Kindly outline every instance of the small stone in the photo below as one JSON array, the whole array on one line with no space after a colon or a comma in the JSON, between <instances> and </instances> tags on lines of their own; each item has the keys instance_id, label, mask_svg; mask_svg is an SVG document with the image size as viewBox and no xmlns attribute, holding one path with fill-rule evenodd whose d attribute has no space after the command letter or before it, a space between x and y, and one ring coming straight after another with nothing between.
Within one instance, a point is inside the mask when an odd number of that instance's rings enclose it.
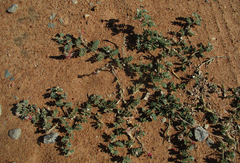
<instances>
[{"instance_id":1,"label":"small stone","mask_svg":"<svg viewBox=\"0 0 240 163\"><path fill-rule=\"evenodd\" d=\"M90 15L89 14L85 14L84 16L85 20L87 17L88 19Z\"/></svg>"},{"instance_id":2,"label":"small stone","mask_svg":"<svg viewBox=\"0 0 240 163\"><path fill-rule=\"evenodd\" d=\"M14 77L10 77L10 81L14 81L16 79Z\"/></svg>"},{"instance_id":3,"label":"small stone","mask_svg":"<svg viewBox=\"0 0 240 163\"><path fill-rule=\"evenodd\" d=\"M62 18L59 18L59 21L62 25L64 21Z\"/></svg>"},{"instance_id":4,"label":"small stone","mask_svg":"<svg viewBox=\"0 0 240 163\"><path fill-rule=\"evenodd\" d=\"M164 118L163 116L161 123L164 123L166 120L165 116Z\"/></svg>"},{"instance_id":5,"label":"small stone","mask_svg":"<svg viewBox=\"0 0 240 163\"><path fill-rule=\"evenodd\" d=\"M15 13L18 7L18 4L14 4L6 11L10 13Z\"/></svg>"},{"instance_id":6,"label":"small stone","mask_svg":"<svg viewBox=\"0 0 240 163\"><path fill-rule=\"evenodd\" d=\"M94 3L89 3L89 7L90 5L92 8L93 4Z\"/></svg>"},{"instance_id":7,"label":"small stone","mask_svg":"<svg viewBox=\"0 0 240 163\"><path fill-rule=\"evenodd\" d=\"M79 2L76 0L72 0L72 2L73 4L77 4Z\"/></svg>"},{"instance_id":8,"label":"small stone","mask_svg":"<svg viewBox=\"0 0 240 163\"><path fill-rule=\"evenodd\" d=\"M97 4L100 4L102 2L98 1Z\"/></svg>"},{"instance_id":9,"label":"small stone","mask_svg":"<svg viewBox=\"0 0 240 163\"><path fill-rule=\"evenodd\" d=\"M94 11L98 11L98 8L99 7L95 6L90 10Z\"/></svg>"},{"instance_id":10,"label":"small stone","mask_svg":"<svg viewBox=\"0 0 240 163\"><path fill-rule=\"evenodd\" d=\"M202 142L203 141L208 137L209 133L203 128L199 126L200 127L196 127L194 130L194 135L196 140Z\"/></svg>"},{"instance_id":11,"label":"small stone","mask_svg":"<svg viewBox=\"0 0 240 163\"><path fill-rule=\"evenodd\" d=\"M214 37L212 37L213 42L215 40L217 39Z\"/></svg>"},{"instance_id":12,"label":"small stone","mask_svg":"<svg viewBox=\"0 0 240 163\"><path fill-rule=\"evenodd\" d=\"M143 100L147 101L150 96L150 95L149 91L148 94L147 92Z\"/></svg>"},{"instance_id":13,"label":"small stone","mask_svg":"<svg viewBox=\"0 0 240 163\"><path fill-rule=\"evenodd\" d=\"M15 99L13 100L18 100L18 98L15 94L13 98Z\"/></svg>"},{"instance_id":14,"label":"small stone","mask_svg":"<svg viewBox=\"0 0 240 163\"><path fill-rule=\"evenodd\" d=\"M209 1L207 0L205 0L205 3L209 3Z\"/></svg>"},{"instance_id":15,"label":"small stone","mask_svg":"<svg viewBox=\"0 0 240 163\"><path fill-rule=\"evenodd\" d=\"M44 138L44 142L43 140L44 144L55 143L57 136L58 138L58 133L51 133L53 134L45 135Z\"/></svg>"},{"instance_id":16,"label":"small stone","mask_svg":"<svg viewBox=\"0 0 240 163\"><path fill-rule=\"evenodd\" d=\"M204 127L204 129L208 129L209 128L209 124L205 124Z\"/></svg>"},{"instance_id":17,"label":"small stone","mask_svg":"<svg viewBox=\"0 0 240 163\"><path fill-rule=\"evenodd\" d=\"M5 73L5 77L7 78L12 75L6 68Z\"/></svg>"},{"instance_id":18,"label":"small stone","mask_svg":"<svg viewBox=\"0 0 240 163\"><path fill-rule=\"evenodd\" d=\"M54 28L56 24L54 23L49 23L48 26L50 28Z\"/></svg>"},{"instance_id":19,"label":"small stone","mask_svg":"<svg viewBox=\"0 0 240 163\"><path fill-rule=\"evenodd\" d=\"M206 140L206 143L210 148L213 144L214 146L214 143L212 139L209 138Z\"/></svg>"},{"instance_id":20,"label":"small stone","mask_svg":"<svg viewBox=\"0 0 240 163\"><path fill-rule=\"evenodd\" d=\"M15 140L19 139L19 138L21 134L21 129L18 128L16 129L9 130L8 135L9 133L9 137Z\"/></svg>"},{"instance_id":21,"label":"small stone","mask_svg":"<svg viewBox=\"0 0 240 163\"><path fill-rule=\"evenodd\" d=\"M56 16L56 14L54 13L48 18L51 20L53 20Z\"/></svg>"}]
</instances>

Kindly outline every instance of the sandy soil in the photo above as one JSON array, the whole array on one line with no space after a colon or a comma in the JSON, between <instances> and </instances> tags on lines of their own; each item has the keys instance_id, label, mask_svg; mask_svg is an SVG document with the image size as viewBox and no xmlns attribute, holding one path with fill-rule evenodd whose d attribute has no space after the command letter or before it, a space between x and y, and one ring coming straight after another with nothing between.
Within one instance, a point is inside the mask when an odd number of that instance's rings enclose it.
<instances>
[{"instance_id":1,"label":"sandy soil","mask_svg":"<svg viewBox=\"0 0 240 163\"><path fill-rule=\"evenodd\" d=\"M161 31L164 36L169 37L169 30L177 31L181 28L173 23L177 17L187 17L196 12L203 18L202 25L193 29L196 35L191 39L192 43L211 42L215 49L205 57L222 56L227 56L227 58L217 59L206 68L202 68L202 72L208 72L212 82L220 85L224 84L226 88L239 87L240 81L240 2L236 0L209 0L209 4L202 0L142 0L142 2L138 0L99 0L100 4L92 0L79 0L75 6L70 0L59 1L55 0L12 0L6 1L0 0L0 17L1 21L0 28L0 66L0 103L2 107L2 114L0 120L0 162L37 163L86 162L112 162L110 155L103 150L100 144L107 145L102 136L104 132L111 134L105 125L102 130L96 130L89 124L83 124L84 130L79 132L74 135L73 147L76 151L71 156L65 157L60 154L57 144L45 144L39 143L42 139L43 133L36 131L36 127L28 121L22 121L12 114L11 107L19 101L28 99L30 104L36 104L43 108L48 100L42 97L50 87L59 86L68 93L68 100L75 105L87 101L87 94L99 94L105 97L117 90L112 73L107 71L99 74L81 77L81 75L88 74L105 65L106 61L92 63L89 59L94 53L89 53L83 57L67 59L56 59L61 53L57 44L52 38L58 33L69 33L78 38L78 30L84 31L83 37L88 41L99 39L101 42L100 46L111 45L116 45L122 53L123 36L130 37L133 33L141 33L140 22L133 19L137 8L144 7L154 19L157 26L156 30ZM170 146L159 133L167 127L159 121L145 124L141 127L147 133L143 140L145 147L152 152L155 159L151 160L145 154L138 158L132 157L132 162L170 162L174 157L168 148ZM205 143L197 143L198 149L192 152L196 162L220 162L220 156L214 155L214 150L210 149ZM217 111L221 114L227 106L228 102L214 96L212 100ZM20 139L14 140L8 137L8 130L21 127L22 131ZM122 78L125 87L131 85L131 77L125 75L124 71L116 71ZM140 62L142 54L125 47L125 52L127 56L134 55ZM18 4L18 10L13 14L5 12L12 4ZM11 81L3 76L6 68L16 80ZM206 59L200 58L193 62L197 65L201 63ZM55 29L48 28L48 23L56 23ZM48 19L52 13L56 13L56 18L52 20ZM107 115L103 115L104 122L111 121ZM190 70L185 73L178 72L179 77L184 77ZM61 24L58 19L62 17L65 21L65 25ZM89 3L97 7L93 11ZM90 14L88 18L84 18L84 14ZM18 101L14 99L14 95L18 97ZM124 32L128 28L128 32Z\"/></svg>"}]
</instances>

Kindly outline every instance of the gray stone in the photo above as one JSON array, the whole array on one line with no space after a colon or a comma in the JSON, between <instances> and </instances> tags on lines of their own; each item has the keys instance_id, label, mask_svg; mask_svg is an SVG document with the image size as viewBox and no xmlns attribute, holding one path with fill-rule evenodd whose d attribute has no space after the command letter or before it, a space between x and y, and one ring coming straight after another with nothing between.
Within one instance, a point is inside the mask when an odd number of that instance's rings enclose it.
<instances>
[{"instance_id":1,"label":"gray stone","mask_svg":"<svg viewBox=\"0 0 240 163\"><path fill-rule=\"evenodd\" d=\"M55 143L57 136L58 138L58 133L51 133L53 134L45 135L44 138L44 142L43 140L44 144Z\"/></svg>"},{"instance_id":2,"label":"gray stone","mask_svg":"<svg viewBox=\"0 0 240 163\"><path fill-rule=\"evenodd\" d=\"M90 5L92 8L93 4L94 3L89 3L89 7Z\"/></svg>"},{"instance_id":3,"label":"gray stone","mask_svg":"<svg viewBox=\"0 0 240 163\"><path fill-rule=\"evenodd\" d=\"M194 130L194 135L196 140L202 142L203 141L208 137L209 133L203 128L199 126L200 127L196 127Z\"/></svg>"},{"instance_id":4,"label":"gray stone","mask_svg":"<svg viewBox=\"0 0 240 163\"><path fill-rule=\"evenodd\" d=\"M56 24L54 23L49 23L48 26L50 28L54 28Z\"/></svg>"},{"instance_id":5,"label":"gray stone","mask_svg":"<svg viewBox=\"0 0 240 163\"><path fill-rule=\"evenodd\" d=\"M97 4L100 4L102 2L98 1Z\"/></svg>"},{"instance_id":6,"label":"gray stone","mask_svg":"<svg viewBox=\"0 0 240 163\"><path fill-rule=\"evenodd\" d=\"M214 146L214 143L212 139L209 138L206 140L206 143L210 148L213 144Z\"/></svg>"},{"instance_id":7,"label":"gray stone","mask_svg":"<svg viewBox=\"0 0 240 163\"><path fill-rule=\"evenodd\" d=\"M72 0L72 2L73 4L77 4L79 2L76 0Z\"/></svg>"},{"instance_id":8,"label":"gray stone","mask_svg":"<svg viewBox=\"0 0 240 163\"><path fill-rule=\"evenodd\" d=\"M6 68L5 73L4 77L5 76L7 78L12 75Z\"/></svg>"},{"instance_id":9,"label":"gray stone","mask_svg":"<svg viewBox=\"0 0 240 163\"><path fill-rule=\"evenodd\" d=\"M15 94L13 98L16 100L18 100L18 98Z\"/></svg>"},{"instance_id":10,"label":"gray stone","mask_svg":"<svg viewBox=\"0 0 240 163\"><path fill-rule=\"evenodd\" d=\"M51 20L53 20L56 16L56 14L54 13L48 18Z\"/></svg>"},{"instance_id":11,"label":"gray stone","mask_svg":"<svg viewBox=\"0 0 240 163\"><path fill-rule=\"evenodd\" d=\"M59 17L59 21L62 25L64 21L64 20L60 18Z\"/></svg>"},{"instance_id":12,"label":"gray stone","mask_svg":"<svg viewBox=\"0 0 240 163\"><path fill-rule=\"evenodd\" d=\"M6 11L10 13L15 13L18 7L18 4L14 4Z\"/></svg>"},{"instance_id":13,"label":"gray stone","mask_svg":"<svg viewBox=\"0 0 240 163\"><path fill-rule=\"evenodd\" d=\"M16 129L9 130L8 134L10 138L14 139L15 140L19 139L19 138L21 134L21 129L18 128Z\"/></svg>"},{"instance_id":14,"label":"gray stone","mask_svg":"<svg viewBox=\"0 0 240 163\"><path fill-rule=\"evenodd\" d=\"M14 76L10 77L10 81L14 81L16 79L13 77Z\"/></svg>"}]
</instances>

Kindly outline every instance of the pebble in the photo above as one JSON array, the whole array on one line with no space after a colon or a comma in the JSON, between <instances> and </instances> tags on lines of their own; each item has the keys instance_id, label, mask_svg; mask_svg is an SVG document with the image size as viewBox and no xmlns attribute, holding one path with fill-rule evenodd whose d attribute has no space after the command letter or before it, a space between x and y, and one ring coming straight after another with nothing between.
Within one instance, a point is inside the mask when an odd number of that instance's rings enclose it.
<instances>
[{"instance_id":1,"label":"pebble","mask_svg":"<svg viewBox=\"0 0 240 163\"><path fill-rule=\"evenodd\" d=\"M58 133L51 133L53 134L45 135L44 138L44 142L43 140L44 144L55 143L57 136L58 138Z\"/></svg>"},{"instance_id":2,"label":"pebble","mask_svg":"<svg viewBox=\"0 0 240 163\"><path fill-rule=\"evenodd\" d=\"M62 25L64 21L62 18L59 18L59 21Z\"/></svg>"},{"instance_id":3,"label":"pebble","mask_svg":"<svg viewBox=\"0 0 240 163\"><path fill-rule=\"evenodd\" d=\"M10 77L10 81L14 81L16 79L14 77Z\"/></svg>"},{"instance_id":4,"label":"pebble","mask_svg":"<svg viewBox=\"0 0 240 163\"><path fill-rule=\"evenodd\" d=\"M90 15L89 14L85 14L84 17L84 18L88 18Z\"/></svg>"},{"instance_id":5,"label":"pebble","mask_svg":"<svg viewBox=\"0 0 240 163\"><path fill-rule=\"evenodd\" d=\"M9 130L8 135L9 133L9 137L15 140L19 139L19 138L21 134L21 129L18 128L16 129Z\"/></svg>"},{"instance_id":6,"label":"pebble","mask_svg":"<svg viewBox=\"0 0 240 163\"><path fill-rule=\"evenodd\" d=\"M7 78L12 75L6 68L5 73L4 77L5 76Z\"/></svg>"},{"instance_id":7,"label":"pebble","mask_svg":"<svg viewBox=\"0 0 240 163\"><path fill-rule=\"evenodd\" d=\"M204 129L208 129L209 128L209 124L205 124L204 127Z\"/></svg>"},{"instance_id":8,"label":"pebble","mask_svg":"<svg viewBox=\"0 0 240 163\"><path fill-rule=\"evenodd\" d=\"M161 123L164 123L166 120L165 116L164 118L163 116Z\"/></svg>"},{"instance_id":9,"label":"pebble","mask_svg":"<svg viewBox=\"0 0 240 163\"><path fill-rule=\"evenodd\" d=\"M97 4L100 4L102 2L98 1Z\"/></svg>"},{"instance_id":10,"label":"pebble","mask_svg":"<svg viewBox=\"0 0 240 163\"><path fill-rule=\"evenodd\" d=\"M48 18L51 20L53 20L56 16L56 14L54 13Z\"/></svg>"},{"instance_id":11,"label":"pebble","mask_svg":"<svg viewBox=\"0 0 240 163\"><path fill-rule=\"evenodd\" d=\"M13 98L15 99L13 100L18 100L18 98L15 94Z\"/></svg>"},{"instance_id":12,"label":"pebble","mask_svg":"<svg viewBox=\"0 0 240 163\"><path fill-rule=\"evenodd\" d=\"M210 148L213 144L214 146L214 143L212 139L209 138L206 140L206 143Z\"/></svg>"},{"instance_id":13,"label":"pebble","mask_svg":"<svg viewBox=\"0 0 240 163\"><path fill-rule=\"evenodd\" d=\"M72 0L72 2L73 4L77 4L79 2L76 0Z\"/></svg>"},{"instance_id":14,"label":"pebble","mask_svg":"<svg viewBox=\"0 0 240 163\"><path fill-rule=\"evenodd\" d=\"M150 95L149 91L148 94L147 92L143 100L147 101L150 96Z\"/></svg>"},{"instance_id":15,"label":"pebble","mask_svg":"<svg viewBox=\"0 0 240 163\"><path fill-rule=\"evenodd\" d=\"M199 126L200 127L196 127L194 130L194 135L196 140L202 142L203 141L208 137L209 133L203 128Z\"/></svg>"},{"instance_id":16,"label":"pebble","mask_svg":"<svg viewBox=\"0 0 240 163\"><path fill-rule=\"evenodd\" d=\"M49 23L48 26L50 28L54 28L56 24L54 23Z\"/></svg>"},{"instance_id":17,"label":"pebble","mask_svg":"<svg viewBox=\"0 0 240 163\"><path fill-rule=\"evenodd\" d=\"M14 4L6 11L10 13L15 13L18 7L18 4Z\"/></svg>"},{"instance_id":18,"label":"pebble","mask_svg":"<svg viewBox=\"0 0 240 163\"><path fill-rule=\"evenodd\" d=\"M94 3L89 3L89 7L90 5L92 8L93 4Z\"/></svg>"}]
</instances>

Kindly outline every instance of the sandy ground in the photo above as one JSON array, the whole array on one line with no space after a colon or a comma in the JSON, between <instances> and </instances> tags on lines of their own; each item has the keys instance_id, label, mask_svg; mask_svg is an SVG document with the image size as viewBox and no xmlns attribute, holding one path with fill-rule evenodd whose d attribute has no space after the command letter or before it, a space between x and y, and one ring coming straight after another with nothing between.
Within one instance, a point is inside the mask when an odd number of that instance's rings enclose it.
<instances>
[{"instance_id":1,"label":"sandy ground","mask_svg":"<svg viewBox=\"0 0 240 163\"><path fill-rule=\"evenodd\" d=\"M0 0L0 40L0 103L2 107L2 113L0 120L0 162L6 163L13 161L20 163L57 163L64 162L101 163L112 162L109 154L104 152L100 144L107 145L103 140L102 134L109 130L96 130L88 124L83 124L84 130L75 134L73 144L75 151L71 156L65 157L60 154L57 144L45 144L39 143L44 133L38 132L34 126L28 121L22 121L12 114L11 107L19 101L28 99L30 104L36 104L43 108L48 100L42 97L48 88L59 86L70 95L68 99L75 105L87 100L87 94L100 94L105 97L109 94L117 91L116 84L114 77L110 72L103 72L98 75L93 75L82 77L78 76L92 73L98 68L106 65L105 61L92 63L88 60L94 53L89 53L83 57L67 59L56 59L56 57L62 55L58 45L52 38L58 33L69 33L78 38L78 30L84 31L83 37L88 41L99 39L101 42L100 46L109 45L109 41L115 44L122 53L123 36L129 37L132 33L124 33L124 29L130 29L136 33L141 31L140 22L133 19L137 8L144 7L154 19L157 26L156 30L161 31L164 36L169 37L168 30L177 31L181 28L173 23L177 17L187 17L196 12L203 18L202 25L193 29L196 35L191 39L192 43L211 42L215 49L205 57L222 56L227 56L227 58L217 59L206 68L202 68L203 72L208 72L212 82L220 85L224 84L226 88L238 87L240 83L240 0L209 0L209 4L202 0L141 0L101 0L97 1L89 0L80 0L75 5L69 0L12 0L6 1ZM147 134L144 138L145 147L152 152L155 159L151 160L145 154L138 158L133 157L131 162L171 162L171 158L175 158L168 149L169 145L159 133L167 128L160 121L146 124L142 127ZM205 143L198 143L198 149L192 152L196 162L219 162L221 157L214 154L214 150L210 149ZM21 127L22 131L21 137L16 141L8 137L8 130ZM213 101L219 113L222 113L227 102L216 97ZM18 10L13 14L5 12L12 4L18 4ZM3 76L6 68L16 80L11 81ZM126 47L125 51L126 55L142 56ZM118 71L124 81L130 81L130 77L126 76L124 72ZM202 63L205 59L199 58L194 61L195 65ZM57 24L54 29L48 27L48 22ZM56 13L56 18L52 20L48 19L52 13ZM65 21L65 25L61 24L58 19L62 17ZM183 78L186 73L179 71L178 75ZM110 23L116 19L115 27ZM84 14L89 14L89 18L84 18ZM105 122L109 118L104 114ZM18 101L14 99L14 95L18 97ZM90 10L96 5L95 11ZM131 85L127 82L126 86Z\"/></svg>"}]
</instances>

